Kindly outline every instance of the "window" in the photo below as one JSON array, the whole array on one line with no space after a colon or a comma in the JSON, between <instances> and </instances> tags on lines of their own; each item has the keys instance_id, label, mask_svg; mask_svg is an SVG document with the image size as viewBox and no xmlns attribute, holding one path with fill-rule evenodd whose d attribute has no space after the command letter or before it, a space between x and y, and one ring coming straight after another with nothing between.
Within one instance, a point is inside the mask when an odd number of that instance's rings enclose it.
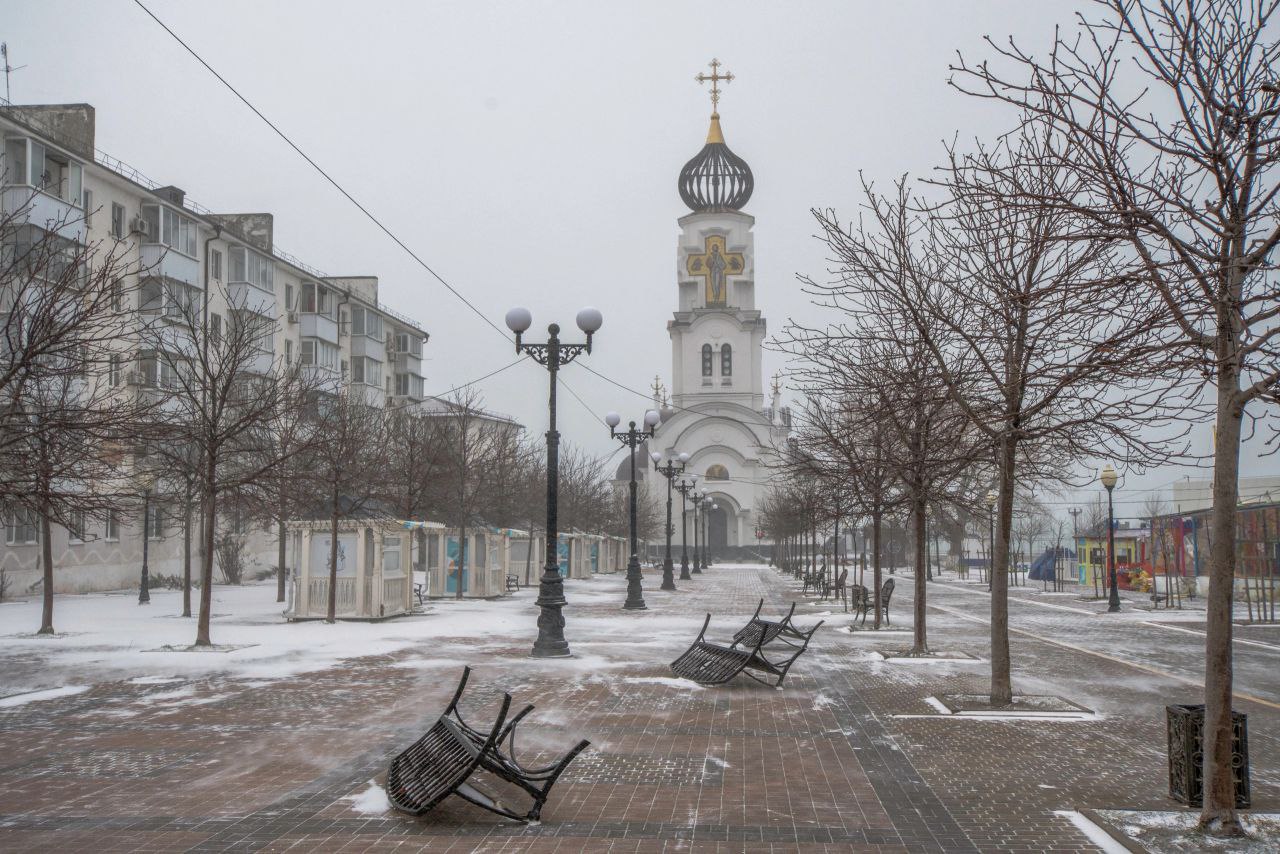
<instances>
[{"instance_id":1,"label":"window","mask_svg":"<svg viewBox=\"0 0 1280 854\"><path fill-rule=\"evenodd\" d=\"M384 535L383 540L382 563L382 569L384 576L397 577L402 576L401 548L402 538L397 536Z\"/></svg>"},{"instance_id":2,"label":"window","mask_svg":"<svg viewBox=\"0 0 1280 854\"><path fill-rule=\"evenodd\" d=\"M108 372L108 377L109 385L114 387L121 385L121 380L122 360L120 355L116 353L112 353L109 357Z\"/></svg>"},{"instance_id":3,"label":"window","mask_svg":"<svg viewBox=\"0 0 1280 854\"><path fill-rule=\"evenodd\" d=\"M84 216L86 227L92 227L92 217L94 212L93 197L93 192L88 189L84 189L82 193Z\"/></svg>"},{"instance_id":4,"label":"window","mask_svg":"<svg viewBox=\"0 0 1280 854\"><path fill-rule=\"evenodd\" d=\"M163 507L153 499L148 505L144 522L144 533L148 540L159 540L164 538L164 518Z\"/></svg>"},{"instance_id":5,"label":"window","mask_svg":"<svg viewBox=\"0 0 1280 854\"><path fill-rule=\"evenodd\" d=\"M118 522L114 510L108 510L104 524L104 539L109 542L118 542L119 536Z\"/></svg>"},{"instance_id":6,"label":"window","mask_svg":"<svg viewBox=\"0 0 1280 854\"><path fill-rule=\"evenodd\" d=\"M273 273L273 265L270 259L242 246L238 246L230 248L229 282L246 282L266 291L274 292Z\"/></svg>"},{"instance_id":7,"label":"window","mask_svg":"<svg viewBox=\"0 0 1280 854\"><path fill-rule=\"evenodd\" d=\"M415 356L421 356L422 352L422 339L415 334L404 333L402 332L395 335L395 348L397 352L404 353L408 353Z\"/></svg>"},{"instance_id":8,"label":"window","mask_svg":"<svg viewBox=\"0 0 1280 854\"><path fill-rule=\"evenodd\" d=\"M147 235L144 242L161 244L193 258L197 257L197 241L198 227L194 221L172 209L154 204L142 205L142 218L147 224Z\"/></svg>"},{"instance_id":9,"label":"window","mask_svg":"<svg viewBox=\"0 0 1280 854\"><path fill-rule=\"evenodd\" d=\"M294 284L286 282L285 301L285 307L287 311L294 311L297 307L294 301Z\"/></svg>"},{"instance_id":10,"label":"window","mask_svg":"<svg viewBox=\"0 0 1280 854\"><path fill-rule=\"evenodd\" d=\"M305 338L300 341L300 363L304 365L312 365L331 371L337 369L339 351L335 345L315 339ZM344 378L345 376L345 361L344 364Z\"/></svg>"},{"instance_id":11,"label":"window","mask_svg":"<svg viewBox=\"0 0 1280 854\"><path fill-rule=\"evenodd\" d=\"M111 235L117 239L123 240L126 233L126 211L123 205L113 202L111 208Z\"/></svg>"},{"instance_id":12,"label":"window","mask_svg":"<svg viewBox=\"0 0 1280 854\"><path fill-rule=\"evenodd\" d=\"M159 313L162 309L164 300L162 283L156 279L147 279L142 284L140 290L140 311L144 313Z\"/></svg>"},{"instance_id":13,"label":"window","mask_svg":"<svg viewBox=\"0 0 1280 854\"><path fill-rule=\"evenodd\" d=\"M69 515L66 526L69 534L69 539L73 542L84 542L85 538L85 514L83 510L74 510Z\"/></svg>"},{"instance_id":14,"label":"window","mask_svg":"<svg viewBox=\"0 0 1280 854\"><path fill-rule=\"evenodd\" d=\"M721 377L732 377L732 350L730 344L726 343L721 346Z\"/></svg>"},{"instance_id":15,"label":"window","mask_svg":"<svg viewBox=\"0 0 1280 854\"><path fill-rule=\"evenodd\" d=\"M367 357L356 357L351 360L352 374L352 382L363 383L373 386L381 386L382 382L381 370L382 366L380 362Z\"/></svg>"},{"instance_id":16,"label":"window","mask_svg":"<svg viewBox=\"0 0 1280 854\"><path fill-rule=\"evenodd\" d=\"M209 333L211 341L216 344L221 342L222 336L222 317L216 313L211 313L209 319Z\"/></svg>"},{"instance_id":17,"label":"window","mask_svg":"<svg viewBox=\"0 0 1280 854\"><path fill-rule=\"evenodd\" d=\"M286 365L292 364L293 356L293 344L292 340L285 340L285 361Z\"/></svg>"},{"instance_id":18,"label":"window","mask_svg":"<svg viewBox=\"0 0 1280 854\"><path fill-rule=\"evenodd\" d=\"M84 202L83 189L83 169L80 163L55 150L34 141L19 137L11 137L5 140L4 153L3 177L6 184L28 184L73 205L80 205Z\"/></svg>"},{"instance_id":19,"label":"window","mask_svg":"<svg viewBox=\"0 0 1280 854\"><path fill-rule=\"evenodd\" d=\"M6 523L6 545L26 545L39 543L40 526L35 513L28 509L22 508L14 511L9 517Z\"/></svg>"},{"instance_id":20,"label":"window","mask_svg":"<svg viewBox=\"0 0 1280 854\"><path fill-rule=\"evenodd\" d=\"M725 466L718 464L714 464L709 466L705 473L705 480L716 480L725 481L729 480L729 474Z\"/></svg>"},{"instance_id":21,"label":"window","mask_svg":"<svg viewBox=\"0 0 1280 854\"><path fill-rule=\"evenodd\" d=\"M213 248L210 253L210 278L217 281L222 281L222 251Z\"/></svg>"},{"instance_id":22,"label":"window","mask_svg":"<svg viewBox=\"0 0 1280 854\"><path fill-rule=\"evenodd\" d=\"M384 340L384 333L383 318L374 312L361 307L353 307L351 311L351 334L357 336L366 335L371 338L380 341Z\"/></svg>"},{"instance_id":23,"label":"window","mask_svg":"<svg viewBox=\"0 0 1280 854\"><path fill-rule=\"evenodd\" d=\"M702 348L702 376L707 377L712 376L713 370L713 363L712 348L710 344L704 344Z\"/></svg>"},{"instance_id":24,"label":"window","mask_svg":"<svg viewBox=\"0 0 1280 854\"><path fill-rule=\"evenodd\" d=\"M423 378L414 374L408 373L397 373L395 376L395 395L400 396L408 396L421 399L423 396Z\"/></svg>"},{"instance_id":25,"label":"window","mask_svg":"<svg viewBox=\"0 0 1280 854\"><path fill-rule=\"evenodd\" d=\"M22 138L8 138L5 142L4 155L3 178L5 183L14 184L27 184L27 173L26 166L27 162L26 139Z\"/></svg>"}]
</instances>

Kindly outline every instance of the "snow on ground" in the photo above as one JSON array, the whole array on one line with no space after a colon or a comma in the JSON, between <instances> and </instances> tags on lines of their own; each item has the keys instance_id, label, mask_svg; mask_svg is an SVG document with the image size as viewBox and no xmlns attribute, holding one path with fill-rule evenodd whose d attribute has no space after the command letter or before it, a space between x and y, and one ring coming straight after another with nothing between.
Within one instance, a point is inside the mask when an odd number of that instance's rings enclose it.
<instances>
[{"instance_id":1,"label":"snow on ground","mask_svg":"<svg viewBox=\"0 0 1280 854\"><path fill-rule=\"evenodd\" d=\"M0 708L13 708L34 702L79 694L89 690L89 686L79 685L74 685L44 690L28 692L6 696L0 700Z\"/></svg>"},{"instance_id":2,"label":"snow on ground","mask_svg":"<svg viewBox=\"0 0 1280 854\"><path fill-rule=\"evenodd\" d=\"M429 601L424 613L380 622L285 621L273 582L240 586L216 586L213 591L211 631L214 650L193 649L197 620L181 618L181 595L179 591L153 590L150 605L138 605L133 593L62 595L55 598L54 625L61 633L52 637L30 634L39 626L41 602L36 598L0 606L0 686L0 708L67 694L32 694L31 692L85 690L92 683L127 679L139 685L162 685L217 675L243 681L246 687L331 667L352 658L411 651L397 666L415 669L455 668L479 654L510 655L512 648L527 649L536 637L535 589L497 600ZM640 637L622 627L631 612L589 616L575 608L622 601L625 580L620 576L605 576L567 588L573 659L528 660L528 666L572 672L582 679L634 663L636 647L653 647L646 656L683 649L698 630L700 619L645 613ZM148 700L168 703L171 699L152 694Z\"/></svg>"},{"instance_id":3,"label":"snow on ground","mask_svg":"<svg viewBox=\"0 0 1280 854\"><path fill-rule=\"evenodd\" d=\"M389 799L384 789L375 780L370 780L367 788L355 794L348 796L342 800L350 802L352 810L358 813L369 815L379 815L387 813L392 809Z\"/></svg>"}]
</instances>

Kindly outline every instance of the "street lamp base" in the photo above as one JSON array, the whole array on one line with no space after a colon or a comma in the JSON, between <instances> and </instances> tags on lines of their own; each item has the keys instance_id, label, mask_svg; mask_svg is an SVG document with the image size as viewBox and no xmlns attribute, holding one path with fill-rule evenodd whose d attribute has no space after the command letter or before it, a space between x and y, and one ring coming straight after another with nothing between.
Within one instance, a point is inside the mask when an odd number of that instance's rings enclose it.
<instances>
[{"instance_id":1,"label":"street lamp base","mask_svg":"<svg viewBox=\"0 0 1280 854\"><path fill-rule=\"evenodd\" d=\"M663 579L659 589L670 591L676 590L674 579L674 567L670 557L664 560L662 569Z\"/></svg>"},{"instance_id":2,"label":"street lamp base","mask_svg":"<svg viewBox=\"0 0 1280 854\"><path fill-rule=\"evenodd\" d=\"M643 610L647 609L642 593L641 577L641 569L637 558L634 553L627 567L627 598L622 608L629 610Z\"/></svg>"}]
</instances>

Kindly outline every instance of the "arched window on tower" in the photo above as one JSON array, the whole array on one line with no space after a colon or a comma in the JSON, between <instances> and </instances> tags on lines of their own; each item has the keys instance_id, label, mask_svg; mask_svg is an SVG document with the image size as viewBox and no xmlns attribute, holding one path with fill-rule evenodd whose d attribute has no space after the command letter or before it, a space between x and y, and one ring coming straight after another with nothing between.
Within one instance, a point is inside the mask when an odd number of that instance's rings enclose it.
<instances>
[{"instance_id":1,"label":"arched window on tower","mask_svg":"<svg viewBox=\"0 0 1280 854\"><path fill-rule=\"evenodd\" d=\"M705 475L705 479L709 481L714 480L725 481L729 480L729 474L727 468L720 464L713 464L707 468Z\"/></svg>"},{"instance_id":2,"label":"arched window on tower","mask_svg":"<svg viewBox=\"0 0 1280 854\"><path fill-rule=\"evenodd\" d=\"M732 350L730 344L726 343L721 347L721 377L732 377Z\"/></svg>"},{"instance_id":3,"label":"arched window on tower","mask_svg":"<svg viewBox=\"0 0 1280 854\"><path fill-rule=\"evenodd\" d=\"M713 352L710 344L704 344L702 348L702 376L711 378L713 369Z\"/></svg>"}]
</instances>

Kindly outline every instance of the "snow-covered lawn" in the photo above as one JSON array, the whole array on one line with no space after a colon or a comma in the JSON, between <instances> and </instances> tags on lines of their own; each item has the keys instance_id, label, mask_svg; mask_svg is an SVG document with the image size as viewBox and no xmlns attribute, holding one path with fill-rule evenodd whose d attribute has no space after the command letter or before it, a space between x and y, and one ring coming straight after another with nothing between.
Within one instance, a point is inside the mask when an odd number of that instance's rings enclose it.
<instances>
[{"instance_id":1,"label":"snow-covered lawn","mask_svg":"<svg viewBox=\"0 0 1280 854\"><path fill-rule=\"evenodd\" d=\"M475 663L484 656L525 654L536 636L535 588L498 600L427 601L425 613L375 623L343 621L330 625L321 621L287 622L275 597L275 584L268 583L213 588L212 650L193 649L196 619L181 617L181 595L178 591L153 590L151 604L139 606L133 593L62 595L55 600L54 623L60 634L49 638L32 634L39 625L41 602L37 599L0 604L0 708L60 695L96 683L129 679L144 684L212 676L269 681L328 668L348 659L405 652L397 666L425 669ZM698 619L645 613L642 638L618 627L628 616L601 607L623 602L624 582L620 575L566 584L568 635L575 657L560 666L585 672L621 667L640 658L652 661L681 648L697 633ZM32 691L61 691L37 696Z\"/></svg>"}]
</instances>

